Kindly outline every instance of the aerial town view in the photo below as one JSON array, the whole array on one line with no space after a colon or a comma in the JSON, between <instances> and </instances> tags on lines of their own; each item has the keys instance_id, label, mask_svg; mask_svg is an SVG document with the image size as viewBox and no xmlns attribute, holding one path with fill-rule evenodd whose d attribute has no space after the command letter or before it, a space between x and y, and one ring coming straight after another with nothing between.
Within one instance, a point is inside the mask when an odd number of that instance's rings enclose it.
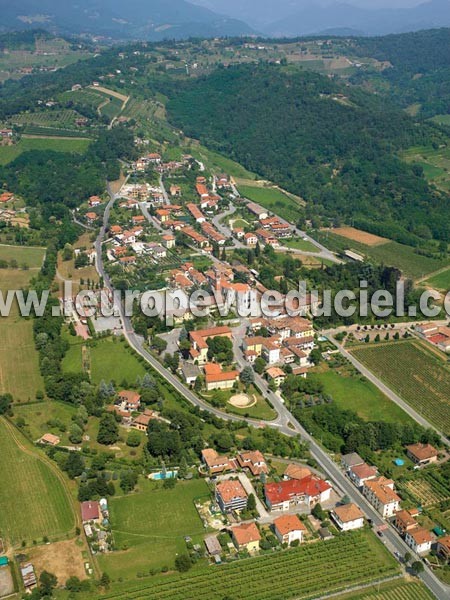
<instances>
[{"instance_id":1,"label":"aerial town view","mask_svg":"<svg viewBox=\"0 0 450 600\"><path fill-rule=\"evenodd\" d=\"M15 0L0 0L0 599L121 600L449 600L450 593L450 0L221 0Z\"/></svg>"}]
</instances>

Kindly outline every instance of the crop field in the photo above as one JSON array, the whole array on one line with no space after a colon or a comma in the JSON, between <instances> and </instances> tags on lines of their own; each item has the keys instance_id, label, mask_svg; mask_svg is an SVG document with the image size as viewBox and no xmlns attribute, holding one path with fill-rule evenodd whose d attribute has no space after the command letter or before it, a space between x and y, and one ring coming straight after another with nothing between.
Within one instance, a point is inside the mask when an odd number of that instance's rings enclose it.
<instances>
[{"instance_id":1,"label":"crop field","mask_svg":"<svg viewBox=\"0 0 450 600\"><path fill-rule=\"evenodd\" d=\"M415 280L423 278L427 275L435 272L446 267L450 267L450 261L446 259L432 258L420 255L415 252L413 247L392 241L375 246L368 246L335 234L334 232L328 231L322 231L318 232L314 232L313 237L322 243L332 251L342 252L348 248L367 257L380 264L397 267L408 277Z\"/></svg>"},{"instance_id":2,"label":"crop field","mask_svg":"<svg viewBox=\"0 0 450 600\"><path fill-rule=\"evenodd\" d=\"M239 191L242 196L263 206L269 210L277 214L288 221L294 223L298 220L300 203L290 196L275 187L261 187L243 184L239 181L238 186Z\"/></svg>"},{"instance_id":3,"label":"crop field","mask_svg":"<svg viewBox=\"0 0 450 600\"><path fill-rule=\"evenodd\" d=\"M336 600L433 600L434 596L429 591L421 582L411 581L406 581L402 579L377 586L371 587L366 590L347 594L337 597Z\"/></svg>"},{"instance_id":4,"label":"crop field","mask_svg":"<svg viewBox=\"0 0 450 600\"><path fill-rule=\"evenodd\" d=\"M390 240L352 227L342 227L334 230L333 232L336 234L354 241L360 242L362 244L370 246L375 246L386 243Z\"/></svg>"},{"instance_id":5,"label":"crop field","mask_svg":"<svg viewBox=\"0 0 450 600\"><path fill-rule=\"evenodd\" d=\"M82 89L84 90L70 91L64 92L61 96L61 101L72 101L78 104L86 105L92 108L96 109L105 101L105 97L103 95L92 90Z\"/></svg>"},{"instance_id":6,"label":"crop field","mask_svg":"<svg viewBox=\"0 0 450 600\"><path fill-rule=\"evenodd\" d=\"M32 540L41 541L43 537L58 538L69 534L75 526L75 517L62 475L57 474L57 469L25 441L16 430L3 419L0 419L0 454L2 458L0 462L0 531L14 546L24 541L31 545Z\"/></svg>"},{"instance_id":7,"label":"crop field","mask_svg":"<svg viewBox=\"0 0 450 600\"><path fill-rule=\"evenodd\" d=\"M99 110L102 115L106 116L110 119L117 117L121 113L123 104L122 101L114 97L106 98L105 103L99 106Z\"/></svg>"},{"instance_id":8,"label":"crop field","mask_svg":"<svg viewBox=\"0 0 450 600\"><path fill-rule=\"evenodd\" d=\"M53 127L57 125L62 127L67 126L74 125L75 119L79 116L75 111L68 109L63 109L61 110L54 110L50 111L46 110L24 113L14 116L13 122L23 125L36 125L44 127Z\"/></svg>"},{"instance_id":9,"label":"crop field","mask_svg":"<svg viewBox=\"0 0 450 600\"><path fill-rule=\"evenodd\" d=\"M399 566L371 531L346 533L327 541L303 546L299 548L224 565L219 568L204 569L184 576L180 575L142 581L138 587L124 587L101 597L107 600L126 598L131 600L150 596L153 600L221 600L226 597L238 600L313 599L324 593L334 592L381 578L392 576L399 572Z\"/></svg>"},{"instance_id":10,"label":"crop field","mask_svg":"<svg viewBox=\"0 0 450 600\"><path fill-rule=\"evenodd\" d=\"M407 162L419 164L423 168L424 174L427 180L433 183L439 188L448 192L450 189L450 148L446 147L437 149L419 146L408 149L401 153L401 158Z\"/></svg>"},{"instance_id":11,"label":"crop field","mask_svg":"<svg viewBox=\"0 0 450 600\"><path fill-rule=\"evenodd\" d=\"M324 386L325 393L332 396L337 406L342 409L355 411L361 418L369 421L381 420L389 422L406 422L411 421L410 417L397 405L386 397L382 392L369 381L366 380L362 381L360 377L346 376L340 374L333 370L322 373L310 374L311 379L320 381Z\"/></svg>"},{"instance_id":12,"label":"crop field","mask_svg":"<svg viewBox=\"0 0 450 600\"><path fill-rule=\"evenodd\" d=\"M441 476L437 468L421 470L419 475L408 481L401 484L422 506L427 507L437 506L442 502L450 499L450 482L442 476Z\"/></svg>"},{"instance_id":13,"label":"crop field","mask_svg":"<svg viewBox=\"0 0 450 600\"><path fill-rule=\"evenodd\" d=\"M0 317L0 393L7 392L12 393L16 402L26 402L35 398L36 391L44 389L43 381L39 372L38 356L34 343L31 321L19 316L17 304L13 303L9 316ZM8 290L20 290L27 286L36 269L42 262L44 254L44 249L12 246L0 246L0 258L9 261L14 258L20 265L25 262L30 265L30 270L14 269L0 269L0 289L4 293Z\"/></svg>"},{"instance_id":14,"label":"crop field","mask_svg":"<svg viewBox=\"0 0 450 600\"><path fill-rule=\"evenodd\" d=\"M414 409L421 414L439 430L448 435L450 431L450 371L445 362L436 355L432 354L418 341L404 341L393 343L384 343L358 347L352 349L352 354L388 385Z\"/></svg>"},{"instance_id":15,"label":"crop field","mask_svg":"<svg viewBox=\"0 0 450 600\"><path fill-rule=\"evenodd\" d=\"M151 568L172 567L177 554L186 550L184 536L194 537L199 543L204 532L204 528L194 504L194 499L209 495L208 488L204 480L179 481L173 489L164 489L161 483L141 479L139 483L139 491L132 495L112 498L110 504L111 520L114 538L119 551L99 557L101 569L108 572L112 577L135 578L138 572L148 574Z\"/></svg>"},{"instance_id":16,"label":"crop field","mask_svg":"<svg viewBox=\"0 0 450 600\"><path fill-rule=\"evenodd\" d=\"M4 165L12 161L24 152L31 150L51 150L59 152L65 152L84 153L87 149L90 143L90 139L73 138L65 137L61 138L55 137L38 137L34 138L22 138L18 143L11 146L6 146L0 147L0 165Z\"/></svg>"},{"instance_id":17,"label":"crop field","mask_svg":"<svg viewBox=\"0 0 450 600\"><path fill-rule=\"evenodd\" d=\"M135 119L137 121L149 119L153 118L156 110L157 110L155 103L147 99L143 100L135 98L131 98L123 112L123 115L131 119Z\"/></svg>"}]
</instances>

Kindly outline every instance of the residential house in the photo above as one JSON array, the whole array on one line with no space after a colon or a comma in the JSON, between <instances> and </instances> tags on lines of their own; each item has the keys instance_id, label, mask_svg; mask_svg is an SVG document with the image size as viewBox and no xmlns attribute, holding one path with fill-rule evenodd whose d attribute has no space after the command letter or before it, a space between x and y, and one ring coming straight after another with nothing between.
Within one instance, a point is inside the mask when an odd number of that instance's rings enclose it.
<instances>
[{"instance_id":1,"label":"residential house","mask_svg":"<svg viewBox=\"0 0 450 600\"><path fill-rule=\"evenodd\" d=\"M433 537L429 531L423 527L417 526L416 528L406 532L405 537L405 541L408 546L417 554L425 554L431 550L431 546L434 541Z\"/></svg>"},{"instance_id":2,"label":"residential house","mask_svg":"<svg viewBox=\"0 0 450 600\"><path fill-rule=\"evenodd\" d=\"M258 476L262 473L268 474L269 470L263 454L258 450L253 451L241 452L237 457L237 461L239 465L242 469L249 469L253 476Z\"/></svg>"},{"instance_id":3,"label":"residential house","mask_svg":"<svg viewBox=\"0 0 450 600\"><path fill-rule=\"evenodd\" d=\"M261 538L258 528L254 522L244 523L240 525L236 526L231 529L231 535L234 544L238 551L245 550L250 553L254 553L258 551Z\"/></svg>"},{"instance_id":4,"label":"residential house","mask_svg":"<svg viewBox=\"0 0 450 600\"><path fill-rule=\"evenodd\" d=\"M194 331L191 331L189 335L192 346L190 353L192 359L198 361L198 365L204 365L208 360L208 346L207 342L208 338L221 337L226 337L231 340L232 336L231 330L227 325L218 327Z\"/></svg>"},{"instance_id":5,"label":"residential house","mask_svg":"<svg viewBox=\"0 0 450 600\"><path fill-rule=\"evenodd\" d=\"M279 387L284 383L286 376L286 375L282 369L278 367L271 367L266 370L267 377L270 382L274 382L274 384L278 387Z\"/></svg>"},{"instance_id":6,"label":"residential house","mask_svg":"<svg viewBox=\"0 0 450 600\"><path fill-rule=\"evenodd\" d=\"M264 491L267 507L271 510L288 510L293 506L303 503L311 506L328 501L330 498L332 488L328 483L317 476L310 475L300 480L293 479L281 481L276 483L269 483L264 486Z\"/></svg>"},{"instance_id":7,"label":"residential house","mask_svg":"<svg viewBox=\"0 0 450 600\"><path fill-rule=\"evenodd\" d=\"M364 516L359 507L356 504L350 503L344 505L338 506L331 511L331 516L341 530L346 531L362 528L364 525Z\"/></svg>"},{"instance_id":8,"label":"residential house","mask_svg":"<svg viewBox=\"0 0 450 600\"><path fill-rule=\"evenodd\" d=\"M438 458L438 451L430 444L416 443L406 447L407 452L407 456L417 465L423 466L432 463L437 462Z\"/></svg>"},{"instance_id":9,"label":"residential house","mask_svg":"<svg viewBox=\"0 0 450 600\"><path fill-rule=\"evenodd\" d=\"M350 468L348 472L350 478L355 485L359 488L363 486L366 481L375 479L378 474L377 468L374 466L370 466L365 463L363 463Z\"/></svg>"},{"instance_id":10,"label":"residential house","mask_svg":"<svg viewBox=\"0 0 450 600\"><path fill-rule=\"evenodd\" d=\"M206 218L201 211L196 205L192 203L188 203L186 206L187 209L190 213L197 223L202 223L206 221Z\"/></svg>"},{"instance_id":11,"label":"residential house","mask_svg":"<svg viewBox=\"0 0 450 600\"><path fill-rule=\"evenodd\" d=\"M380 514L384 517L392 517L400 508L400 502L401 500L394 490L394 483L393 481L382 476L375 479L366 480L363 486L363 494Z\"/></svg>"},{"instance_id":12,"label":"residential house","mask_svg":"<svg viewBox=\"0 0 450 600\"><path fill-rule=\"evenodd\" d=\"M176 245L176 239L174 235L170 234L165 234L162 236L162 240L164 245L167 249L171 249L175 247Z\"/></svg>"},{"instance_id":13,"label":"residential house","mask_svg":"<svg viewBox=\"0 0 450 600\"><path fill-rule=\"evenodd\" d=\"M50 433L45 433L38 441L39 443L52 446L57 446L60 442L61 441L59 437Z\"/></svg>"},{"instance_id":14,"label":"residential house","mask_svg":"<svg viewBox=\"0 0 450 600\"><path fill-rule=\"evenodd\" d=\"M118 396L116 404L120 404L120 409L124 412L134 412L139 410L140 404L141 395L135 391L129 390L123 390L118 393Z\"/></svg>"},{"instance_id":15,"label":"residential house","mask_svg":"<svg viewBox=\"0 0 450 600\"><path fill-rule=\"evenodd\" d=\"M102 200L99 196L91 196L88 202L90 207L95 207L101 205L103 201Z\"/></svg>"},{"instance_id":16,"label":"residential house","mask_svg":"<svg viewBox=\"0 0 450 600\"><path fill-rule=\"evenodd\" d=\"M263 229L259 229L256 231L256 235L260 243L264 245L268 245L274 248L278 248L280 245L278 238L268 231L267 231Z\"/></svg>"},{"instance_id":17,"label":"residential house","mask_svg":"<svg viewBox=\"0 0 450 600\"><path fill-rule=\"evenodd\" d=\"M229 389L233 388L239 377L239 373L237 370L227 371L223 371L220 365L215 363L211 363L204 365L205 375L205 382L207 391Z\"/></svg>"},{"instance_id":18,"label":"residential house","mask_svg":"<svg viewBox=\"0 0 450 600\"><path fill-rule=\"evenodd\" d=\"M146 433L149 425L150 421L159 418L159 413L150 409L146 409L144 412L139 414L131 423L131 427L135 429Z\"/></svg>"},{"instance_id":19,"label":"residential house","mask_svg":"<svg viewBox=\"0 0 450 600\"><path fill-rule=\"evenodd\" d=\"M201 451L202 461L207 468L210 475L213 475L227 471L234 470L234 466L233 462L229 460L228 456L222 456L217 453L217 451L211 448L207 448Z\"/></svg>"},{"instance_id":20,"label":"residential house","mask_svg":"<svg viewBox=\"0 0 450 600\"><path fill-rule=\"evenodd\" d=\"M305 526L296 515L283 515L276 518L273 523L274 528L274 532L281 544L285 543L289 545L298 540L301 544L307 530Z\"/></svg>"},{"instance_id":21,"label":"residential house","mask_svg":"<svg viewBox=\"0 0 450 600\"><path fill-rule=\"evenodd\" d=\"M82 522L85 523L91 522L91 521L100 523L102 517L99 503L96 501L86 501L81 503L81 514Z\"/></svg>"},{"instance_id":22,"label":"residential house","mask_svg":"<svg viewBox=\"0 0 450 600\"><path fill-rule=\"evenodd\" d=\"M283 475L284 479L293 479L300 480L311 475L311 470L307 467L302 465L291 463L286 468Z\"/></svg>"},{"instance_id":23,"label":"residential house","mask_svg":"<svg viewBox=\"0 0 450 600\"><path fill-rule=\"evenodd\" d=\"M348 471L353 467L364 464L364 460L355 452L352 452L341 457L341 463L345 470Z\"/></svg>"},{"instance_id":24,"label":"residential house","mask_svg":"<svg viewBox=\"0 0 450 600\"><path fill-rule=\"evenodd\" d=\"M85 216L87 221L89 224L93 224L98 218L98 216L96 213L92 212L87 212Z\"/></svg>"},{"instance_id":25,"label":"residential house","mask_svg":"<svg viewBox=\"0 0 450 600\"><path fill-rule=\"evenodd\" d=\"M448 562L450 562L450 535L441 538L437 540L437 542L436 551L439 556Z\"/></svg>"},{"instance_id":26,"label":"residential house","mask_svg":"<svg viewBox=\"0 0 450 600\"><path fill-rule=\"evenodd\" d=\"M250 247L253 247L257 245L258 239L255 233L253 233L249 232L244 235L245 244Z\"/></svg>"},{"instance_id":27,"label":"residential house","mask_svg":"<svg viewBox=\"0 0 450 600\"><path fill-rule=\"evenodd\" d=\"M237 510L242 510L246 508L248 498L247 493L239 480L227 480L221 482L216 485L216 491L215 493L216 499L223 513L231 512Z\"/></svg>"},{"instance_id":28,"label":"residential house","mask_svg":"<svg viewBox=\"0 0 450 600\"><path fill-rule=\"evenodd\" d=\"M401 510L396 512L394 520L394 525L399 532L403 535L417 527L417 523L415 518L418 514L418 509L411 509L409 510Z\"/></svg>"}]
</instances>

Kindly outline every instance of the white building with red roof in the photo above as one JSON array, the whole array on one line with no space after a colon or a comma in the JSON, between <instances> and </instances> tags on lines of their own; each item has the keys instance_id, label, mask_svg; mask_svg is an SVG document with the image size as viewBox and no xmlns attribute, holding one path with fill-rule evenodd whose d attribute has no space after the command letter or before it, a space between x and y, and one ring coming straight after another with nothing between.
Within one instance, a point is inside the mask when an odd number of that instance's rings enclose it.
<instances>
[{"instance_id":1,"label":"white building with red roof","mask_svg":"<svg viewBox=\"0 0 450 600\"><path fill-rule=\"evenodd\" d=\"M269 483L264 486L265 499L269 510L279 510L286 511L299 504L305 504L312 506L318 503L324 503L330 499L332 487L329 483L314 475L310 475L300 480L286 480L274 483Z\"/></svg>"}]
</instances>

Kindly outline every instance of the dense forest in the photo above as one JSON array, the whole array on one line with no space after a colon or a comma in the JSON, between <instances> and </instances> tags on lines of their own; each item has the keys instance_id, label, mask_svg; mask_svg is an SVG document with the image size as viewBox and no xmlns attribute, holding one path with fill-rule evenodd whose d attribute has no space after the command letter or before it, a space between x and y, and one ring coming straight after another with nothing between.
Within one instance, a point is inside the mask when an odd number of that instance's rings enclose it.
<instances>
[{"instance_id":1,"label":"dense forest","mask_svg":"<svg viewBox=\"0 0 450 600\"><path fill-rule=\"evenodd\" d=\"M435 30L431 30L372 38L359 38L354 41L354 49L359 57L372 57L381 61L387 61L393 66L381 72L361 71L350 80L354 83L359 84L368 81L374 84L388 84L388 95L405 107L417 103L421 105L419 114L424 117L430 117L437 114L450 114L450 29L443 28Z\"/></svg>"},{"instance_id":2,"label":"dense forest","mask_svg":"<svg viewBox=\"0 0 450 600\"><path fill-rule=\"evenodd\" d=\"M396 157L395 151L415 145L444 143L440 130L418 123L385 101L358 88L346 87L318 74L302 72L291 73L272 65L251 65L217 69L212 75L179 88L168 107L173 123L211 147L232 156L251 170L302 196L313 205L318 213L347 220L359 220L361 226L401 241L414 242L414 237L449 239L450 211L442 195L428 185L419 166L405 164Z\"/></svg>"}]
</instances>

